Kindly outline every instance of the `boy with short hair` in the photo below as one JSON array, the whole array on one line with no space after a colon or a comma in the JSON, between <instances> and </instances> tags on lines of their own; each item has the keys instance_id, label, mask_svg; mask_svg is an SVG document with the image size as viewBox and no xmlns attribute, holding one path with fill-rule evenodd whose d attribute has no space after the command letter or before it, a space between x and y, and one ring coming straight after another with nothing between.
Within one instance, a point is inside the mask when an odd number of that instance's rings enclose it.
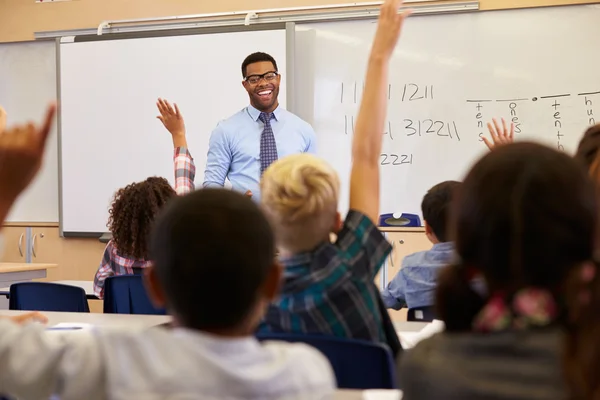
<instances>
[{"instance_id":1,"label":"boy with short hair","mask_svg":"<svg viewBox=\"0 0 600 400\"><path fill-rule=\"evenodd\" d=\"M386 307L398 310L404 307L411 309L434 306L434 300L438 271L450 263L454 255L454 243L449 241L447 227L451 204L453 195L461 184L455 181L446 181L436 185L430 189L424 197L421 205L425 227L425 232L427 237L433 245L431 250L419 252L406 256L403 261L401 268L382 293L383 299Z\"/></svg>"},{"instance_id":2,"label":"boy with short hair","mask_svg":"<svg viewBox=\"0 0 600 400\"><path fill-rule=\"evenodd\" d=\"M259 343L253 334L266 306L276 295L282 270L273 259L274 237L268 222L256 204L242 194L222 189L205 189L174 200L161 213L151 236L150 253L154 266L146 268L147 288L157 307L166 308L173 317L173 330L159 327L140 332L81 331L72 336L54 337L47 334L38 326L21 326L0 317L0 393L23 399L47 399L55 393L61 400L80 399L223 399L321 399L333 394L336 380L326 358L317 351L305 345L273 342ZM43 128L38 130L32 124L0 134L0 221L4 220L13 202L29 183L39 168L51 120L50 116ZM27 318L40 317L34 313Z\"/></svg>"},{"instance_id":3,"label":"boy with short hair","mask_svg":"<svg viewBox=\"0 0 600 400\"><path fill-rule=\"evenodd\" d=\"M263 332L315 333L387 343L383 324L385 309L379 307L380 295L373 280L392 248L376 225L379 213L379 165L386 112L389 62L400 34L403 22L408 13L398 13L401 0L387 0L381 8L379 22L368 65L365 89L357 121L352 154L353 161L350 182L350 210L344 222L337 211L340 184L336 172L325 161L308 154L293 155L273 163L266 171L261 182L262 207L273 225L281 260L286 268L281 297L269 307L261 328ZM336 243L330 242L330 233L337 233Z\"/></svg>"}]
</instances>

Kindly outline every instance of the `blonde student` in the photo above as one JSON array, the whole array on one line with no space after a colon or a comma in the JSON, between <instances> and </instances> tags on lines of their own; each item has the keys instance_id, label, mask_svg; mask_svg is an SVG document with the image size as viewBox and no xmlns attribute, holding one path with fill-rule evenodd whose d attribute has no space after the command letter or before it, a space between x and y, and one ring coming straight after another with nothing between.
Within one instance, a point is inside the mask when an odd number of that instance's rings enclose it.
<instances>
[{"instance_id":1,"label":"blonde student","mask_svg":"<svg viewBox=\"0 0 600 400\"><path fill-rule=\"evenodd\" d=\"M334 393L335 378L326 358L316 350L303 344L270 342L260 343L253 334L266 306L277 294L282 268L273 260L274 236L271 227L257 205L243 194L221 189L205 189L175 199L161 212L151 236L149 251L153 264L145 273L149 292L157 307L166 308L172 317L172 329L158 327L143 331L83 331L60 340L45 333L38 323L21 326L8 319L0 319L0 394L21 399L47 399L54 394L62 400L189 399L326 399ZM39 168L47 129L30 126L16 128L0 135L0 223L4 220L13 202L31 180ZM40 318L36 313L25 318Z\"/></svg>"},{"instance_id":2,"label":"blonde student","mask_svg":"<svg viewBox=\"0 0 600 400\"><path fill-rule=\"evenodd\" d=\"M194 191L195 168L194 161L188 149L183 119L177 105L171 106L167 101L160 99L156 102L160 113L158 118L172 135L174 151L175 188L171 187L166 179L159 177L150 177L143 181L130 184L118 190L115 195L109 211L109 220L107 226L112 235L112 240L107 244L101 262L94 279L94 291L96 296L102 299L104 294L104 283L107 278L116 275L129 275L139 273L149 265L147 241L155 217L166 204L177 195L181 195Z\"/></svg>"},{"instance_id":3,"label":"blonde student","mask_svg":"<svg viewBox=\"0 0 600 400\"><path fill-rule=\"evenodd\" d=\"M261 332L315 333L386 343L380 295L373 281L382 264L391 251L391 246L376 226L379 214L380 180L379 163L387 106L388 66L408 12L399 13L400 0L388 0L382 5L379 23L368 63L365 89L357 121L351 157L353 161L350 182L350 211L343 222L337 209L339 197L339 179L333 168L325 161L308 154L293 155L273 163L265 173L261 182L262 206L274 229L281 260L285 267L282 294L269 308L260 329ZM329 238L331 233L337 233L337 240L332 243Z\"/></svg>"}]
</instances>

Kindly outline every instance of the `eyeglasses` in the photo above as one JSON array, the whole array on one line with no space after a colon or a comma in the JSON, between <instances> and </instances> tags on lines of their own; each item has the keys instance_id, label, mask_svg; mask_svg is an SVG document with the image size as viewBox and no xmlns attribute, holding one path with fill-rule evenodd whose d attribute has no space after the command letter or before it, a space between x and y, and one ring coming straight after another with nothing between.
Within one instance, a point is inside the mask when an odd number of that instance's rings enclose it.
<instances>
[{"instance_id":1,"label":"eyeglasses","mask_svg":"<svg viewBox=\"0 0 600 400\"><path fill-rule=\"evenodd\" d=\"M245 77L245 81L253 85L255 85L259 83L263 78L268 82L275 80L279 75L278 72L271 71L260 75L252 75Z\"/></svg>"}]
</instances>

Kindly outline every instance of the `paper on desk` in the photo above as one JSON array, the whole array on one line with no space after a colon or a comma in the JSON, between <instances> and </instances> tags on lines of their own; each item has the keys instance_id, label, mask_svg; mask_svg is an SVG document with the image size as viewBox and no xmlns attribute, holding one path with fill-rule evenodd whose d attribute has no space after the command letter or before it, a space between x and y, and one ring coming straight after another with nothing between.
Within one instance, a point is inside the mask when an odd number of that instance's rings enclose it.
<instances>
[{"instance_id":1,"label":"paper on desk","mask_svg":"<svg viewBox=\"0 0 600 400\"><path fill-rule=\"evenodd\" d=\"M74 331L89 330L94 328L95 327L91 324L81 323L61 323L54 325L47 328L47 331Z\"/></svg>"},{"instance_id":2,"label":"paper on desk","mask_svg":"<svg viewBox=\"0 0 600 400\"><path fill-rule=\"evenodd\" d=\"M397 332L401 342L403 348L408 349L413 347L420 341L430 337L437 333L444 331L445 327L443 321L438 320L434 320L423 328L420 332Z\"/></svg>"},{"instance_id":3,"label":"paper on desk","mask_svg":"<svg viewBox=\"0 0 600 400\"><path fill-rule=\"evenodd\" d=\"M390 390L374 389L372 390L367 390L363 391L363 400L402 400L402 392L398 390Z\"/></svg>"}]
</instances>

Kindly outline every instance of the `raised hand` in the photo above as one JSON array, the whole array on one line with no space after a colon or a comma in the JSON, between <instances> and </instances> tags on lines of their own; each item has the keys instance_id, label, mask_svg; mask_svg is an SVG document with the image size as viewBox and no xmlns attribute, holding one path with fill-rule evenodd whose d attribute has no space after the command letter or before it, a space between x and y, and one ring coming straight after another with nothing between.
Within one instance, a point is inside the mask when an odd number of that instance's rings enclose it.
<instances>
[{"instance_id":1,"label":"raised hand","mask_svg":"<svg viewBox=\"0 0 600 400\"><path fill-rule=\"evenodd\" d=\"M491 122L487 124L488 130L489 131L491 140L484 136L482 138L487 147L491 150L499 146L509 144L514 142L514 123L511 122L509 131L507 124L504 118L501 119L502 123L502 127L495 118Z\"/></svg>"},{"instance_id":2,"label":"raised hand","mask_svg":"<svg viewBox=\"0 0 600 400\"><path fill-rule=\"evenodd\" d=\"M157 107L160 113L157 117L163 124L166 129L171 133L173 139L174 147L187 147L186 132L184 121L183 117L176 103L172 105L166 100L159 98L157 101Z\"/></svg>"},{"instance_id":3,"label":"raised hand","mask_svg":"<svg viewBox=\"0 0 600 400\"><path fill-rule=\"evenodd\" d=\"M403 25L405 19L411 14L410 10L399 12L399 8L403 5L403 0L386 0L380 9L380 13L376 35L372 47L372 56L378 55L386 58L390 57L394 50L398 41Z\"/></svg>"},{"instance_id":4,"label":"raised hand","mask_svg":"<svg viewBox=\"0 0 600 400\"><path fill-rule=\"evenodd\" d=\"M56 111L56 107L53 103L48 109L44 120L41 126L37 126L31 122L26 125L17 126L0 132L0 218L4 218L15 200L30 183L41 167L45 147L52 125Z\"/></svg>"}]
</instances>

